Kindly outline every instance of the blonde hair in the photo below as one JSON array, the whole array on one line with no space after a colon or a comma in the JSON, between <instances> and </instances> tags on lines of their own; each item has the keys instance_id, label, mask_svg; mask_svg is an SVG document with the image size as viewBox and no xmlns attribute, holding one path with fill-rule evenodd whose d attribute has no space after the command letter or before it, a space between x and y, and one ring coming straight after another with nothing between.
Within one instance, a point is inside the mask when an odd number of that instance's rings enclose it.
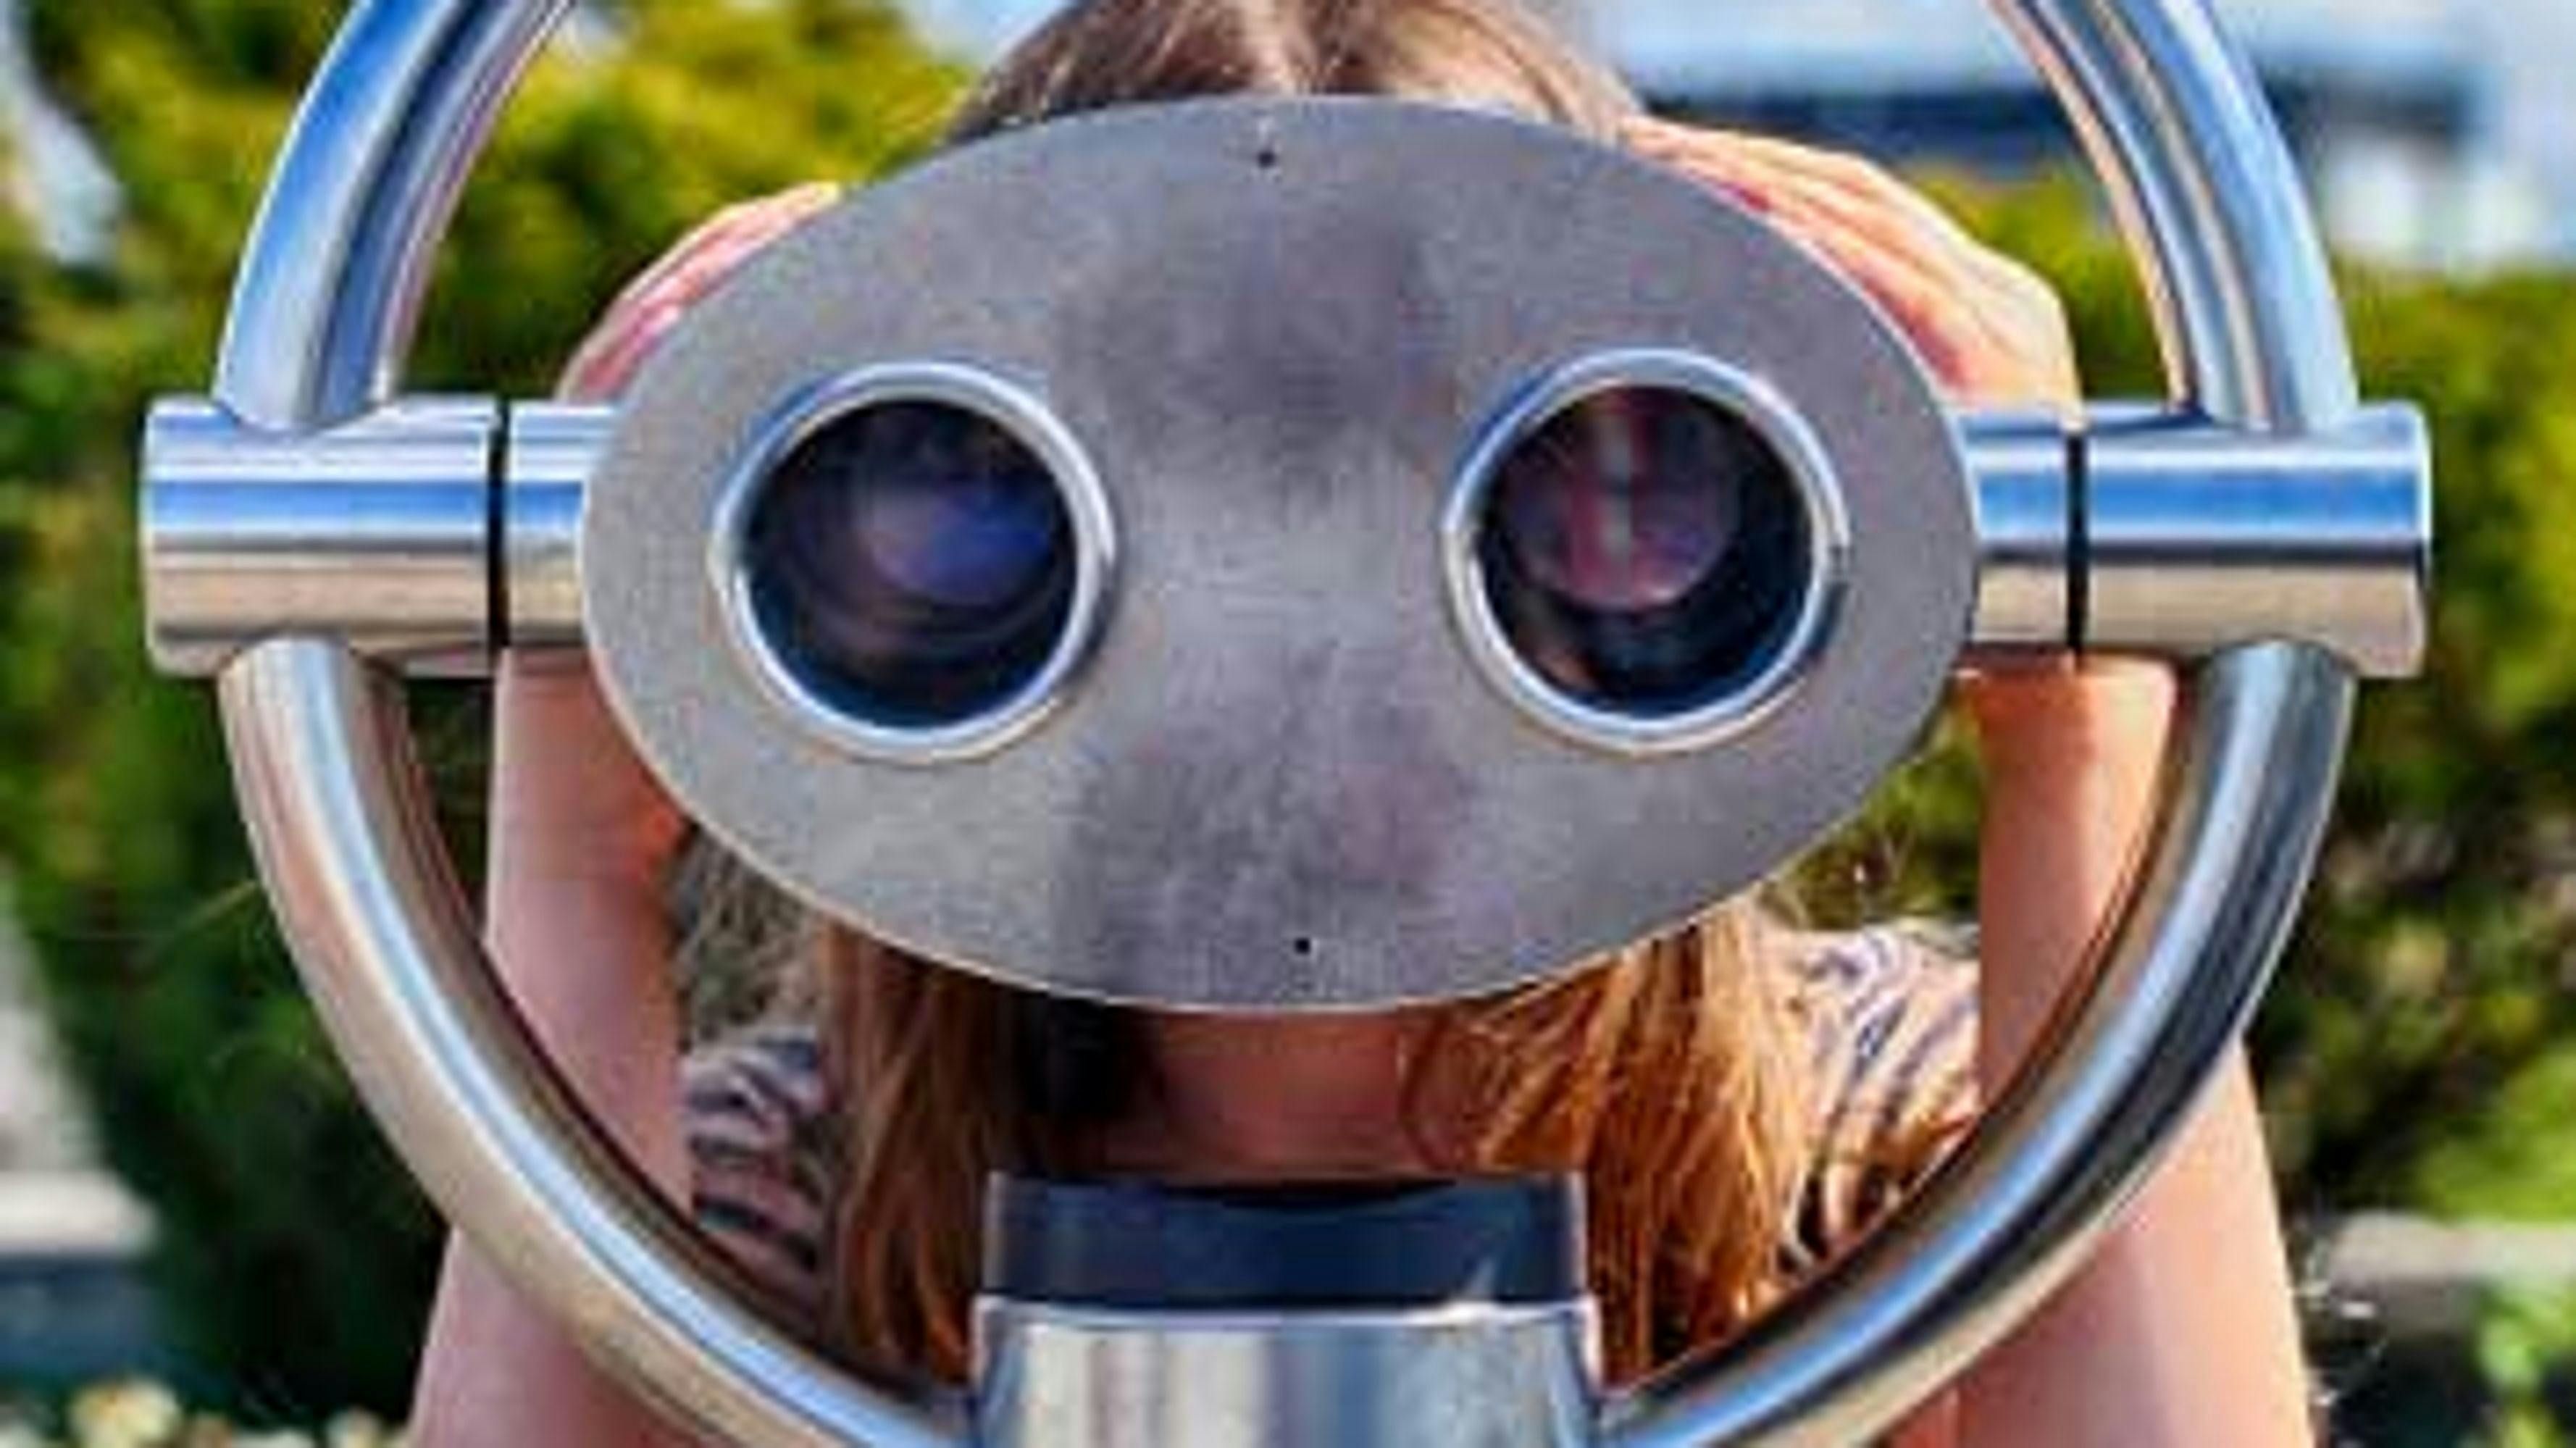
<instances>
[{"instance_id":1,"label":"blonde hair","mask_svg":"<svg viewBox=\"0 0 2576 1448\"><path fill-rule=\"evenodd\" d=\"M1798 1203L1815 1165L1805 1066L1776 971L1764 968L1772 922L1751 901L1734 901L1555 981L1429 1012L1422 1045L1408 1058L1407 1123L1437 1169L1456 1173L1573 1171L1586 1180L1589 1278L1601 1307L1608 1370L1621 1380L1732 1333L1789 1287L1803 1265L1793 1238ZM981 1190L992 1170L1077 1174L1094 1164L1105 1133L1154 1088L1135 1013L1019 990L916 959L855 931L833 931L821 947L827 1073L842 1116L827 1260L826 1328L837 1345L878 1370L963 1378L969 1357L967 1306L976 1284ZM1467 1122L1424 1121L1422 1109L1434 1095L1443 1110L1472 1102Z\"/></svg>"},{"instance_id":2,"label":"blonde hair","mask_svg":"<svg viewBox=\"0 0 2576 1448\"><path fill-rule=\"evenodd\" d=\"M1406 1115L1441 1171L1577 1171L1587 1180L1591 1282L1602 1304L1609 1371L1627 1379L1684 1350L1725 1338L1786 1288L1797 1268L1792 1243L1797 1206L1814 1166L1807 1056L1772 959L1774 920L1751 899L1723 903L1687 925L1614 953L1561 980L1427 1012L1408 1065ZM1079 1172L1096 1164L1104 1135L1152 1090L1150 1058L1138 1013L1013 989L913 957L853 930L802 930L839 1126L826 1258L826 1332L848 1355L881 1371L963 1377L969 1354L967 1304L976 1284L981 1191L990 1171ZM1214 93L1371 93L1510 109L1608 140L1636 104L1624 88L1507 0L1089 0L1065 11L993 71L967 103L951 134L959 141L1082 109ZM1441 1129L1425 1129L1436 1093Z\"/></svg>"}]
</instances>

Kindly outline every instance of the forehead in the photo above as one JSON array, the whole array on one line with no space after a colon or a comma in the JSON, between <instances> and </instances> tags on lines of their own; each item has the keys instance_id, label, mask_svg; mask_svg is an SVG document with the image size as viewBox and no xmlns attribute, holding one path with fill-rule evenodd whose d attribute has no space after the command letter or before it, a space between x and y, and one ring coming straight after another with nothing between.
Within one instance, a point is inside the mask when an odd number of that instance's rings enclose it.
<instances>
[{"instance_id":1,"label":"forehead","mask_svg":"<svg viewBox=\"0 0 2576 1448\"><path fill-rule=\"evenodd\" d=\"M614 702L663 778L712 831L812 903L902 945L1025 984L1103 998L1225 1008L1361 1007L1482 992L1538 976L1682 918L1763 875L1850 809L1920 729L1967 623L1970 582L1966 488L1946 421L1917 365L1864 302L1801 251L1694 187L1607 150L1511 120L1381 102L1227 101L1091 116L976 145L856 198L761 257L692 317L638 386L591 494L582 555L592 641ZM1584 749L1533 726L1476 673L1446 607L1439 526L1453 477L1484 426L1535 379L1595 351L1671 347L1725 359L1786 395L1815 429L1852 520L1848 591L1816 666L1776 711L1725 747L1645 762ZM1121 549L1105 630L1066 702L1041 727L987 759L926 769L841 755L772 709L726 644L707 598L704 544L717 492L764 416L822 378L921 360L982 368L1041 399L1092 459L1115 515Z\"/></svg>"}]
</instances>

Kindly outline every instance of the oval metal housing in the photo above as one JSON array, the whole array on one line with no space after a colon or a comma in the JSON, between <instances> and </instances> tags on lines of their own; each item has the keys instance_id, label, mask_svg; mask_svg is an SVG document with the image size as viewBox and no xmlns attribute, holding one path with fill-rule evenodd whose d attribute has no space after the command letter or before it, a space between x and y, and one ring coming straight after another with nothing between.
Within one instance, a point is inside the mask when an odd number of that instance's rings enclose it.
<instances>
[{"instance_id":1,"label":"oval metal housing","mask_svg":"<svg viewBox=\"0 0 2576 1448\"><path fill-rule=\"evenodd\" d=\"M1059 993L1180 1008L1363 1009L1487 992L1555 972L1697 912L1766 875L1853 810L1916 738L1962 647L1973 605L1975 544L1966 471L1953 425L1914 356L1864 298L1804 250L1696 184L1611 149L1510 119L1380 101L1230 100L1091 115L965 148L848 202L765 253L690 317L631 394L590 496L581 551L585 612L609 696L650 761L694 816L762 871L835 916L930 957ZM1080 440L1119 523L1115 615L1043 724L972 760L927 768L858 758L817 741L740 669L704 583L708 533L724 483L765 418L820 380L933 358L974 368L1028 393ZM1443 513L1459 459L1516 393L1584 357L1637 348L1713 359L1767 389L1805 428L1849 524L1830 624L1801 656L1797 686L1703 747L1638 758L1570 741L1495 692L1459 640L1443 575Z\"/></svg>"}]
</instances>

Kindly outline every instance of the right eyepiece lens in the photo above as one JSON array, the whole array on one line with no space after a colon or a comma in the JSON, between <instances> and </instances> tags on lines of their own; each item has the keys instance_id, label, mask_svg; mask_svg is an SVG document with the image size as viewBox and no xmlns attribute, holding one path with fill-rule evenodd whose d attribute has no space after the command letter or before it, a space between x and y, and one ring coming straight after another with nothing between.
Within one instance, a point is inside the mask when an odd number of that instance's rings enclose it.
<instances>
[{"instance_id":1,"label":"right eyepiece lens","mask_svg":"<svg viewBox=\"0 0 2576 1448\"><path fill-rule=\"evenodd\" d=\"M1001 707L1042 671L1059 646L1073 609L1077 581L1073 529L1062 492L1045 462L1010 429L974 411L935 400L897 400L859 407L826 421L792 449L767 478L746 526L743 551L751 610L773 654L821 701L871 723L899 728L949 725Z\"/></svg>"},{"instance_id":2,"label":"right eyepiece lens","mask_svg":"<svg viewBox=\"0 0 2576 1448\"><path fill-rule=\"evenodd\" d=\"M1793 635L1813 581L1808 514L1797 479L1771 440L1734 410L1698 393L1669 387L1626 385L1591 391L1547 415L1510 445L1491 477L1476 549L1492 617L1519 658L1556 690L1586 705L1643 718L1696 711L1742 690L1763 674Z\"/></svg>"}]
</instances>

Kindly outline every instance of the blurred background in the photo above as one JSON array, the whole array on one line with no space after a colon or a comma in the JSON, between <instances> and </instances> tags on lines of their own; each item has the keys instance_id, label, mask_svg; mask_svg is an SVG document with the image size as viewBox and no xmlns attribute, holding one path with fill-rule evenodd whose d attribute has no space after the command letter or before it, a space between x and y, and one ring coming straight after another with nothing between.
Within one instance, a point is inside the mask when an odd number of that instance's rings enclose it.
<instances>
[{"instance_id":1,"label":"blurred background","mask_svg":"<svg viewBox=\"0 0 2576 1448\"><path fill-rule=\"evenodd\" d=\"M0 6L0 1044L0 1445L375 1441L403 1409L439 1228L359 1110L290 979L241 843L207 695L151 677L142 651L132 536L133 442L147 396L204 387L231 269L277 136L340 11L317 0L9 0ZM2257 1041L2283 1194L2296 1224L2316 1360L2340 1442L2534 1447L2576 1440L2576 505L2576 14L2567 0L2224 0L2285 118L2338 251L2369 390L2424 401L2440 432L2440 572L2429 679L2367 694L2335 835ZM620 280L723 202L817 176L864 179L923 151L975 65L1049 9L1047 0L595 0L533 79L467 197L423 331L417 382L536 394ZM1547 0L1669 112L1822 139L1901 164L2063 288L2096 395L2158 390L2138 292L2056 113L1977 0ZM1956 913L1972 888L1975 769L1946 734L1862 822L1807 864L1802 889L1820 914ZM464 843L476 835L482 713L471 693L423 692L420 714Z\"/></svg>"}]
</instances>

